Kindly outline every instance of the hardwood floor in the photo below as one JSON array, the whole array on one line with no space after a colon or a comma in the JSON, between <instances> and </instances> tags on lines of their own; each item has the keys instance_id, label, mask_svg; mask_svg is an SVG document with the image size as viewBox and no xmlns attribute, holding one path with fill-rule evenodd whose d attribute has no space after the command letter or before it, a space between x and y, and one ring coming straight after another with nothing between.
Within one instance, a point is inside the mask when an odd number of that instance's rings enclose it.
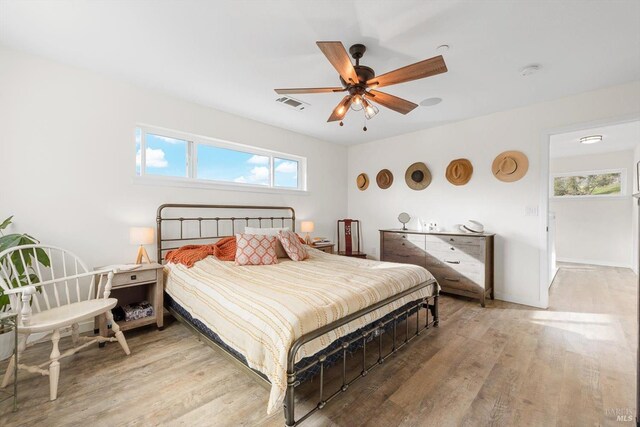
<instances>
[{"instance_id":1,"label":"hardwood floor","mask_svg":"<svg viewBox=\"0 0 640 427\"><path fill-rule=\"evenodd\" d=\"M567 265L560 270L551 291L551 306L547 311L491 300L484 310L475 302L446 296L442 298L440 327L420 336L396 355L395 359L381 366L303 424L311 426L484 426L621 425L614 414L632 410L635 401L636 297L636 276L628 269ZM5 426L130 425L220 426L231 425L283 425L282 413L266 416L267 391L255 380L208 346L200 342L180 324L173 322L163 331L148 329L126 333L132 355L126 358L118 345L111 344L102 349L95 347L63 360L58 397L53 403L48 400L48 379L21 371L19 386L19 412L11 413L11 399L0 394L0 424ZM50 350L50 344L39 344L25 352L25 362L44 361ZM60 344L70 346L70 338L64 338ZM4 372L6 362L0 362L0 372Z\"/></svg>"}]
</instances>

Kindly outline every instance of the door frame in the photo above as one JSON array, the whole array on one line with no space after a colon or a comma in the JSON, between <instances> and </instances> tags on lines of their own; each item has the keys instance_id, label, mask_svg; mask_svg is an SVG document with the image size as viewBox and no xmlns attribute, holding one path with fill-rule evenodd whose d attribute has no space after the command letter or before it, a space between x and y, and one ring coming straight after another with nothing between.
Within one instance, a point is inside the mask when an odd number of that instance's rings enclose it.
<instances>
[{"instance_id":1,"label":"door frame","mask_svg":"<svg viewBox=\"0 0 640 427\"><path fill-rule=\"evenodd\" d=\"M540 154L540 213L539 217L540 255L540 267L539 300L541 308L548 308L549 304L549 286L552 279L549 275L550 255L548 234L549 200L550 152L551 137L558 134L577 131L590 128L622 124L636 121L640 121L640 114L632 114L577 123L565 126L552 128L544 130L541 135Z\"/></svg>"}]
</instances>

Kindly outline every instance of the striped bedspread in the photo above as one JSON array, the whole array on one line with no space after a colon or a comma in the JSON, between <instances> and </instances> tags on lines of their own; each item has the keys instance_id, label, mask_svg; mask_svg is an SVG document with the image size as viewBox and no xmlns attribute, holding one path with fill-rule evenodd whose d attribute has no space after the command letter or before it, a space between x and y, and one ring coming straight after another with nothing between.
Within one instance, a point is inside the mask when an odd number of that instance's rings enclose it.
<instances>
[{"instance_id":1,"label":"striped bedspread","mask_svg":"<svg viewBox=\"0 0 640 427\"><path fill-rule=\"evenodd\" d=\"M307 333L409 288L434 278L426 269L413 265L390 263L330 255L315 249L310 249L310 259L300 262L280 258L279 264L266 266L237 266L232 262L222 261L210 256L190 268L177 264L167 264L165 290L179 304L218 335L229 346L244 355L249 366L265 374L272 384L267 412L272 413L280 407L286 392L287 352L296 339ZM395 302L353 321L306 344L298 351L297 360L315 354L337 339L366 325L407 303L434 294L435 284L410 294Z\"/></svg>"}]
</instances>

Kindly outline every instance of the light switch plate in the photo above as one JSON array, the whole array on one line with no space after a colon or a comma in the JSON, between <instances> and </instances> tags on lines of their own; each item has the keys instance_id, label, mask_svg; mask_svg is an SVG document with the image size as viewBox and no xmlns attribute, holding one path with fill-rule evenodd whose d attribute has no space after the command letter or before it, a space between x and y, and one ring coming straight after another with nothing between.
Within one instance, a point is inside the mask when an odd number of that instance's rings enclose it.
<instances>
[{"instance_id":1,"label":"light switch plate","mask_svg":"<svg viewBox=\"0 0 640 427\"><path fill-rule=\"evenodd\" d=\"M525 216L533 216L537 217L538 215L538 207L537 205L535 206L526 206L525 209Z\"/></svg>"}]
</instances>

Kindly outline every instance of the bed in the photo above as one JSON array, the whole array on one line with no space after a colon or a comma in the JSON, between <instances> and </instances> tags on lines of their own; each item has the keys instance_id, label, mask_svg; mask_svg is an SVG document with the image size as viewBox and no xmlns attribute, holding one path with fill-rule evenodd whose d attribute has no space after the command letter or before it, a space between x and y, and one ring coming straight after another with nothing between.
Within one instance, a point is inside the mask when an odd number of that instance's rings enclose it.
<instances>
[{"instance_id":1,"label":"bed","mask_svg":"<svg viewBox=\"0 0 640 427\"><path fill-rule=\"evenodd\" d=\"M272 413L283 404L286 426L297 425L340 393L346 391L352 382L365 376L376 364L367 366L364 356L361 374L355 378L346 378L346 355L358 351L364 353L373 346L378 348L377 364L383 362L425 329L438 324L438 284L430 273L422 267L336 256L310 248L310 258L302 262L280 259L278 264L266 266L237 266L232 262L207 257L190 268L180 264L165 264L165 303L170 312L208 342L222 349L257 376L269 383L270 391L267 413ZM158 210L158 259L162 260L168 250L196 242L210 241L239 232L246 226L274 227L288 226L295 231L295 210L285 207L199 205L163 205ZM319 376L319 400L313 409L297 419L295 415L295 390L303 381ZM328 396L323 389L323 376L328 367L342 362L342 386ZM393 336L393 347L383 355L382 335ZM409 318L415 313L415 323L409 332ZM404 328L397 327L404 320Z\"/></svg>"}]
</instances>

